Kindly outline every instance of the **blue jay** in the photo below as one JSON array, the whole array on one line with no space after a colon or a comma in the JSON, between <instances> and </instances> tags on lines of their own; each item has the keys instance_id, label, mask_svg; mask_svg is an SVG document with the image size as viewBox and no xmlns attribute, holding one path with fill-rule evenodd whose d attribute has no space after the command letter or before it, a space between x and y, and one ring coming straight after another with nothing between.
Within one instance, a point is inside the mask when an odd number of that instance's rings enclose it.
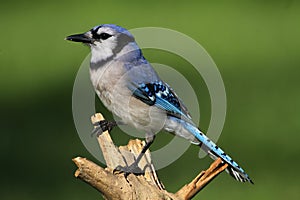
<instances>
[{"instance_id":1,"label":"blue jay","mask_svg":"<svg viewBox=\"0 0 300 200\"><path fill-rule=\"evenodd\" d=\"M205 135L201 132L193 122L186 107L170 86L161 80L150 64L144 57L133 36L129 31L119 26L112 24L104 24L92 28L92 29L82 34L71 35L66 38L66 40L83 43L89 46L91 50L90 73L91 81L98 96L105 106L116 115L121 118L122 124L130 125L141 131L146 132L146 143L135 162L131 167L135 168L143 155L153 142L156 133L162 129L188 140L194 144L201 146L213 159L221 158L223 162L228 164L226 171L237 180L243 182L253 182L241 167L228 155ZM110 129L114 126L120 124L117 122L102 121L100 124L101 129Z\"/></svg>"}]
</instances>

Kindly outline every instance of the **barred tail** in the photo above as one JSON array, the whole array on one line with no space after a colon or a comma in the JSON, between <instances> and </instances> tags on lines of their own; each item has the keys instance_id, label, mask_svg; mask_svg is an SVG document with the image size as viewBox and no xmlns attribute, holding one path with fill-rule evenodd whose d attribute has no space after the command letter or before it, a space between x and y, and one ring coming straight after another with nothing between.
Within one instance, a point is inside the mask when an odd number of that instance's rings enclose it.
<instances>
[{"instance_id":1,"label":"barred tail","mask_svg":"<svg viewBox=\"0 0 300 200\"><path fill-rule=\"evenodd\" d=\"M240 166L228 155L220 148L205 135L197 128L193 125L189 123L185 122L183 122L183 126L200 141L202 145L201 146L214 160L220 157L221 159L229 165L226 170L230 175L238 181L243 182L249 182L253 184L253 182L250 178Z\"/></svg>"}]
</instances>

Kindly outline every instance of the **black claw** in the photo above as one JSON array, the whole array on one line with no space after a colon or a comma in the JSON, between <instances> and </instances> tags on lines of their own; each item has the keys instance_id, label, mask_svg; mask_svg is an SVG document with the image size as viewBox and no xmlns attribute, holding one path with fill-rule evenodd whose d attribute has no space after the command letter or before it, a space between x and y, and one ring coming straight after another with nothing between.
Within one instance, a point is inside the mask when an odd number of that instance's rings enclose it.
<instances>
[{"instance_id":1,"label":"black claw","mask_svg":"<svg viewBox=\"0 0 300 200\"><path fill-rule=\"evenodd\" d=\"M101 128L102 127L95 127L92 132L91 136L92 138L95 134L97 137L100 136L103 132Z\"/></svg>"},{"instance_id":2,"label":"black claw","mask_svg":"<svg viewBox=\"0 0 300 200\"><path fill-rule=\"evenodd\" d=\"M126 179L128 175L132 173L133 174L137 175L142 174L144 173L142 169L140 169L136 163L135 161L134 163L128 166L122 167L124 166L120 166L120 165L116 167L113 171L113 173L117 174L121 172L123 172Z\"/></svg>"},{"instance_id":3,"label":"black claw","mask_svg":"<svg viewBox=\"0 0 300 200\"><path fill-rule=\"evenodd\" d=\"M96 134L97 137L103 133L103 132L108 131L110 132L113 128L113 127L117 126L117 123L114 121L100 120L102 121L97 122L93 124L95 126L94 130L93 130L91 135L92 137Z\"/></svg>"}]
</instances>

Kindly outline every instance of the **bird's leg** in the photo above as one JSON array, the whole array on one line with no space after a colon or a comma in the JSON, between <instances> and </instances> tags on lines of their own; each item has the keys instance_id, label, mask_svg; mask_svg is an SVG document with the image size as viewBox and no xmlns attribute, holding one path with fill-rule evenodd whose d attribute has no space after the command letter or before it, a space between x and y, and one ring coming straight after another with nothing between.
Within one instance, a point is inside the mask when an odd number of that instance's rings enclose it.
<instances>
[{"instance_id":1,"label":"bird's leg","mask_svg":"<svg viewBox=\"0 0 300 200\"><path fill-rule=\"evenodd\" d=\"M102 120L97 122L96 122L92 125L94 125L94 130L92 131L92 135L90 136L94 136L96 134L97 137L103 133L103 132L108 131L110 132L114 127L119 125L123 125L125 124L121 121L114 121Z\"/></svg>"},{"instance_id":2,"label":"bird's leg","mask_svg":"<svg viewBox=\"0 0 300 200\"><path fill-rule=\"evenodd\" d=\"M146 133L146 143L139 155L137 157L135 161L130 165L126 167L119 166L118 165L114 171L123 171L125 173L125 177L127 177L130 173L139 174L143 173L143 170L138 167L138 165L140 161L145 153L149 148L153 142L155 138L155 134Z\"/></svg>"},{"instance_id":3,"label":"bird's leg","mask_svg":"<svg viewBox=\"0 0 300 200\"><path fill-rule=\"evenodd\" d=\"M138 164L145 153L149 148L153 142L155 137L155 135L153 134L149 135L151 134L146 134L146 143L142 150L138 156L135 161L132 165L134 165L138 166Z\"/></svg>"}]
</instances>

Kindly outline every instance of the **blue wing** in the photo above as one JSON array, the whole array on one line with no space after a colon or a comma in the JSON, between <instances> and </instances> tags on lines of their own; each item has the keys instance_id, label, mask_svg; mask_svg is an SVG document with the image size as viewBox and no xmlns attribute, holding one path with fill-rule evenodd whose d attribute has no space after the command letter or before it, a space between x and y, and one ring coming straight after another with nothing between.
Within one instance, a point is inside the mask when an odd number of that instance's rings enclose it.
<instances>
[{"instance_id":1,"label":"blue wing","mask_svg":"<svg viewBox=\"0 0 300 200\"><path fill-rule=\"evenodd\" d=\"M134 96L150 106L156 106L164 110L170 115L180 118L184 118L186 120L190 122L191 118L186 107L171 88L165 83L161 81L154 81L156 82L149 83L145 83L141 84L136 87L134 87L130 88L133 93L133 97Z\"/></svg>"}]
</instances>

